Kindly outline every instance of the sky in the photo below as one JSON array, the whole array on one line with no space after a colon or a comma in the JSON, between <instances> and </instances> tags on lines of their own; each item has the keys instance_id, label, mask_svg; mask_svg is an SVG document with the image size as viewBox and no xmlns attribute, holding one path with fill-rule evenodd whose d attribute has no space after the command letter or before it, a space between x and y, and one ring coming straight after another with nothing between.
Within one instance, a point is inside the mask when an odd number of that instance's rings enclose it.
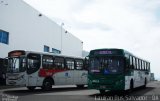
<instances>
[{"instance_id":1,"label":"sky","mask_svg":"<svg viewBox=\"0 0 160 101\"><path fill-rule=\"evenodd\" d=\"M160 66L159 68L160 54L160 0L23 0L36 9L51 19L55 22L60 25L64 22L63 28L78 38L83 41L83 50L89 51L93 49L102 48L120 48L125 49L129 51L137 56L147 60L151 62L151 72L155 73L155 78L160 80Z\"/></svg>"}]
</instances>

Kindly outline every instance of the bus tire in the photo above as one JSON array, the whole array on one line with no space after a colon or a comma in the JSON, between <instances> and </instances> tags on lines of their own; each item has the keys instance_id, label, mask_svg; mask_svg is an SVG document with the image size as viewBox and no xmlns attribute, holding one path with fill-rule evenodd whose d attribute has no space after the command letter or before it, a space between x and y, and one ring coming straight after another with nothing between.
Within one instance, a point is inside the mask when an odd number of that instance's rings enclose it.
<instances>
[{"instance_id":1,"label":"bus tire","mask_svg":"<svg viewBox=\"0 0 160 101\"><path fill-rule=\"evenodd\" d=\"M52 89L53 82L49 79L45 79L43 83L43 86L41 87L43 90L48 91Z\"/></svg>"},{"instance_id":2,"label":"bus tire","mask_svg":"<svg viewBox=\"0 0 160 101\"><path fill-rule=\"evenodd\" d=\"M33 91L34 91L36 87L34 86L27 86L28 90Z\"/></svg>"},{"instance_id":3,"label":"bus tire","mask_svg":"<svg viewBox=\"0 0 160 101\"><path fill-rule=\"evenodd\" d=\"M134 85L133 78L130 82L130 86L129 93L133 91L134 87Z\"/></svg>"},{"instance_id":4,"label":"bus tire","mask_svg":"<svg viewBox=\"0 0 160 101\"><path fill-rule=\"evenodd\" d=\"M83 85L77 85L77 88L83 88L85 86Z\"/></svg>"},{"instance_id":5,"label":"bus tire","mask_svg":"<svg viewBox=\"0 0 160 101\"><path fill-rule=\"evenodd\" d=\"M101 90L103 89L99 90L100 94L105 94L105 90Z\"/></svg>"},{"instance_id":6,"label":"bus tire","mask_svg":"<svg viewBox=\"0 0 160 101\"><path fill-rule=\"evenodd\" d=\"M147 79L145 77L144 84L143 88L146 88L147 83Z\"/></svg>"}]
</instances>

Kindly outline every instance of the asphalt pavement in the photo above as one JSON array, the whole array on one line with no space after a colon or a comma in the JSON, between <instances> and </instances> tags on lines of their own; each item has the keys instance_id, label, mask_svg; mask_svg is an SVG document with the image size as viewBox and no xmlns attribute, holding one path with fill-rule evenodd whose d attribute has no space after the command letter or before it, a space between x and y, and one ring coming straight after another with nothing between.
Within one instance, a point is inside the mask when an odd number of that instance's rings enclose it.
<instances>
[{"instance_id":1,"label":"asphalt pavement","mask_svg":"<svg viewBox=\"0 0 160 101\"><path fill-rule=\"evenodd\" d=\"M98 90L90 89L86 88L88 87L81 88L77 88L77 87L73 85L63 86L53 86L52 90L50 91L44 91L39 88L38 88L34 91L30 91L25 87L21 87L4 89L0 89L0 93L1 97L0 100L5 101L160 101L160 83L159 81L156 81L149 83L145 89L143 88L138 88L134 90L134 91L130 93L126 92L113 92L109 91L107 92L103 95L100 94Z\"/></svg>"}]
</instances>

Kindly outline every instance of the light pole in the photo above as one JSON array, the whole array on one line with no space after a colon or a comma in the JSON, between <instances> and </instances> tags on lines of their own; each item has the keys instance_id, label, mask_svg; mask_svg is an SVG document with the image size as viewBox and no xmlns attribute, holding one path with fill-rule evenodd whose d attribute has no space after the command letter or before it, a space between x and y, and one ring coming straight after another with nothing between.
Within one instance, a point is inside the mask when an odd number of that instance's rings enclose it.
<instances>
[{"instance_id":1,"label":"light pole","mask_svg":"<svg viewBox=\"0 0 160 101\"><path fill-rule=\"evenodd\" d=\"M61 26L61 52L62 54L62 50L63 38L62 40L63 34L63 30L62 32L64 24L62 21Z\"/></svg>"}]
</instances>

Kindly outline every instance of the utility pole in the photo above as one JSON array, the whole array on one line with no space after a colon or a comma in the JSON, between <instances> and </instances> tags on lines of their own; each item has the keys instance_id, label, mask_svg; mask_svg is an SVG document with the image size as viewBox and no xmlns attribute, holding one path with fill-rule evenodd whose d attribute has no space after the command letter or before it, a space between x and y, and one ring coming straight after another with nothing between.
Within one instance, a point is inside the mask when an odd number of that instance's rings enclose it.
<instances>
[{"instance_id":1,"label":"utility pole","mask_svg":"<svg viewBox=\"0 0 160 101\"><path fill-rule=\"evenodd\" d=\"M62 54L63 42L63 29L64 23L62 21L61 26L61 52Z\"/></svg>"}]
</instances>

